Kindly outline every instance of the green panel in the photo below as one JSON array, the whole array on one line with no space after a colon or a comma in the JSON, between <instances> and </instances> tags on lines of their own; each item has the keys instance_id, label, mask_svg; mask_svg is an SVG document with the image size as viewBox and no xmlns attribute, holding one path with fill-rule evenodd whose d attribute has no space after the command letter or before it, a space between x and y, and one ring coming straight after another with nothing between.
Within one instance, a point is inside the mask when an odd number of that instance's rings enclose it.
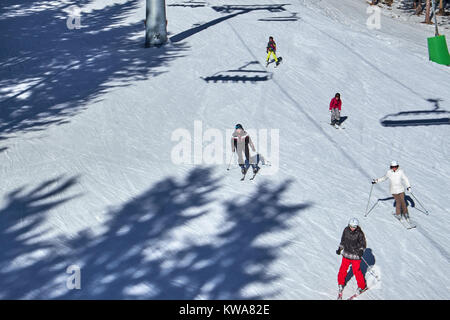
<instances>
[{"instance_id":1,"label":"green panel","mask_svg":"<svg viewBox=\"0 0 450 320\"><path fill-rule=\"evenodd\" d=\"M428 38L428 43L429 59L434 62L444 65L450 66L450 56L447 45L446 40L444 35Z\"/></svg>"}]
</instances>

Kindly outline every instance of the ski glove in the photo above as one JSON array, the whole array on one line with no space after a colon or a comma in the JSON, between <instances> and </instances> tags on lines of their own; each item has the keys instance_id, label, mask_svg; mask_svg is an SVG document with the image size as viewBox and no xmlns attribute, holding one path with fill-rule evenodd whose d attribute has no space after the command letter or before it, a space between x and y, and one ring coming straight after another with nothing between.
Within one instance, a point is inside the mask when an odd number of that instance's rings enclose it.
<instances>
[{"instance_id":1,"label":"ski glove","mask_svg":"<svg viewBox=\"0 0 450 320\"><path fill-rule=\"evenodd\" d=\"M377 183L375 179L373 179L371 183L374 184L376 184Z\"/></svg>"},{"instance_id":2,"label":"ski glove","mask_svg":"<svg viewBox=\"0 0 450 320\"><path fill-rule=\"evenodd\" d=\"M362 258L364 253L364 249L360 249L358 252L358 256L361 258Z\"/></svg>"},{"instance_id":3,"label":"ski glove","mask_svg":"<svg viewBox=\"0 0 450 320\"><path fill-rule=\"evenodd\" d=\"M407 191L411 192L411 187L409 187L408 186Z\"/></svg>"},{"instance_id":4,"label":"ski glove","mask_svg":"<svg viewBox=\"0 0 450 320\"><path fill-rule=\"evenodd\" d=\"M340 254L342 250L342 248L340 247L336 250L336 254L339 255L340 255Z\"/></svg>"}]
</instances>

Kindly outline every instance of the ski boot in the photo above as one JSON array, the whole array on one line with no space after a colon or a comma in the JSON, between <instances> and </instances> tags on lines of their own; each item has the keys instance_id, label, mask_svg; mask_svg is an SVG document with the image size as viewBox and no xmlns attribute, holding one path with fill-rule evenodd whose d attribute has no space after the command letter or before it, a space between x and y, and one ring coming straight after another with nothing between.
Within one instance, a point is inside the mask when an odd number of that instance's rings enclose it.
<instances>
[{"instance_id":1,"label":"ski boot","mask_svg":"<svg viewBox=\"0 0 450 320\"><path fill-rule=\"evenodd\" d=\"M407 221L407 222L411 222L409 220L409 214L407 213L402 213L401 216L401 218Z\"/></svg>"},{"instance_id":2,"label":"ski boot","mask_svg":"<svg viewBox=\"0 0 450 320\"><path fill-rule=\"evenodd\" d=\"M338 298L336 299L341 300L342 300L343 291L344 287L343 285L339 285L338 288Z\"/></svg>"},{"instance_id":3,"label":"ski boot","mask_svg":"<svg viewBox=\"0 0 450 320\"><path fill-rule=\"evenodd\" d=\"M368 289L367 285L364 289L358 288L356 293L359 295L364 292Z\"/></svg>"}]
</instances>

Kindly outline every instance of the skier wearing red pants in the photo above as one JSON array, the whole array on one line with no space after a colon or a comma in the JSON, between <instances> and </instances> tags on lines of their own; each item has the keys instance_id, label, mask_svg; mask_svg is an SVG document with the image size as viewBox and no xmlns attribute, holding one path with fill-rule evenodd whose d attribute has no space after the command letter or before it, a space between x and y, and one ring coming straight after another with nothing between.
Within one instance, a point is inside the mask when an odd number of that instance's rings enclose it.
<instances>
[{"instance_id":1,"label":"skier wearing red pants","mask_svg":"<svg viewBox=\"0 0 450 320\"><path fill-rule=\"evenodd\" d=\"M342 252L343 257L338 275L339 297L342 297L342 291L344 287L348 269L351 264L352 266L352 271L357 281L358 289L357 293L360 293L366 290L366 283L360 267L361 260L366 246L366 240L363 232L359 225L359 221L355 218L351 218L347 227L344 229L339 247L336 252L339 256Z\"/></svg>"}]
</instances>

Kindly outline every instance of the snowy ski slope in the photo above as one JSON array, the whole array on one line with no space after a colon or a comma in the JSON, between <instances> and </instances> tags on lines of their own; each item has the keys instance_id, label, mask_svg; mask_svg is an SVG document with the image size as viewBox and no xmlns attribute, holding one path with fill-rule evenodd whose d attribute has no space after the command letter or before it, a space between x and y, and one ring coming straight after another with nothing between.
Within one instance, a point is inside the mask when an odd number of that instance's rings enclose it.
<instances>
[{"instance_id":1,"label":"snowy ski slope","mask_svg":"<svg viewBox=\"0 0 450 320\"><path fill-rule=\"evenodd\" d=\"M433 27L381 16L381 30L367 28L367 5L364 0L290 1L210 1L166 0L170 45L159 48L144 49L145 0L5 1L0 6L0 203L0 299L336 299L337 275L341 257L335 254L343 229L351 217L358 217L369 245L364 257L381 280L376 281L363 263L363 272L372 288L358 299L450 299L450 197L450 107L450 68L429 62L425 38L435 35ZM263 151L263 132L279 134L279 152L269 149L263 154L270 162L253 181L239 181L241 175L236 163L226 170L230 157L230 131L237 122L253 133ZM413 193L431 214L426 215L415 199L408 193L411 216L418 228L408 231L390 215L395 211L387 182L374 186L368 217L364 217L372 180L385 174L392 159L397 159L411 182ZM328 104L336 92L341 93L345 129L337 130L329 125ZM216 133L223 151L214 165L197 157L197 150L207 151L211 143L206 133ZM274 37L283 60L279 67L265 66L265 48L269 35ZM188 164L174 162L174 149L179 146L176 134L190 134ZM70 6L76 4L81 10L80 29L69 29L66 23ZM81 289L69 289L67 281L78 266L81 274ZM357 284L352 276L343 296L353 293ZM448 29L442 30L449 40Z\"/></svg>"}]
</instances>

